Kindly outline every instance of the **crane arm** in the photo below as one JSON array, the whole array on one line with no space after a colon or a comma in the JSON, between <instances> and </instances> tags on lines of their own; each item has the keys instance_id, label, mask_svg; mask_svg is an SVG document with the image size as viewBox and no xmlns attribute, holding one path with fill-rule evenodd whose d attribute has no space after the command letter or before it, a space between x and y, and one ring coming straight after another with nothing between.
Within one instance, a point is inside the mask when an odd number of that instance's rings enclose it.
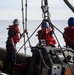
<instances>
[{"instance_id":1,"label":"crane arm","mask_svg":"<svg viewBox=\"0 0 74 75\"><path fill-rule=\"evenodd\" d=\"M67 0L64 0L64 1L66 4L73 12L74 14L74 8L71 3Z\"/></svg>"}]
</instances>

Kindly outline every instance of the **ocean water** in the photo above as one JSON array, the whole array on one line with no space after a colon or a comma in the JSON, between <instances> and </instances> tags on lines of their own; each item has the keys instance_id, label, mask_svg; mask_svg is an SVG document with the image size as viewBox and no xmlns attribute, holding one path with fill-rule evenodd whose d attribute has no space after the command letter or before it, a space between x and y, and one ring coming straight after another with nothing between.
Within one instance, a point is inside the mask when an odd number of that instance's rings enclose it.
<instances>
[{"instance_id":1,"label":"ocean water","mask_svg":"<svg viewBox=\"0 0 74 75\"><path fill-rule=\"evenodd\" d=\"M55 28L55 33L57 37L59 42L62 47L66 45L65 44L62 34L63 33L64 29L67 25L67 20L52 20L53 25L57 28L56 30ZM7 29L10 24L11 26L13 21L11 20L0 20L0 47L2 48L6 48L6 44L8 29L7 31L6 27ZM41 20L29 20L28 22L27 20L27 25L28 37L30 37L30 36L40 24L41 22ZM30 39L29 41L30 41L31 46L36 46L38 42L37 35L36 37L37 31L41 28L39 28ZM31 55L31 50L29 46L29 45L28 41L25 45L26 47L26 53L30 55ZM24 43L24 39L22 38L18 44L17 42L17 52L20 48ZM23 26L22 21L20 21L20 25L19 26L21 33L23 32ZM23 47L19 52L24 53L25 51ZM25 41L28 39L26 33L25 35ZM59 29L62 33L60 33L57 29ZM58 43L55 45L58 46Z\"/></svg>"}]
</instances>

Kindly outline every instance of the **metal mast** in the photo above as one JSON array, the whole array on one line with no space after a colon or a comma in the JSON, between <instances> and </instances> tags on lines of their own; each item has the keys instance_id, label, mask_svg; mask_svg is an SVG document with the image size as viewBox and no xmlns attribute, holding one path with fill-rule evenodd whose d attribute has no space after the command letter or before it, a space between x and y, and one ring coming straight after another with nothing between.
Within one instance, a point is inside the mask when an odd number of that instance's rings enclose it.
<instances>
[{"instance_id":1,"label":"metal mast","mask_svg":"<svg viewBox=\"0 0 74 75\"><path fill-rule=\"evenodd\" d=\"M25 2L25 27L27 30L27 0ZM30 40L28 40L29 46L30 47L31 47ZM27 34L27 40L29 38L28 33L27 31L26 36Z\"/></svg>"},{"instance_id":2,"label":"metal mast","mask_svg":"<svg viewBox=\"0 0 74 75\"><path fill-rule=\"evenodd\" d=\"M24 23L25 25L24 20L24 9L23 4L23 0L21 0L22 6L22 18L23 30L23 32L25 28ZM26 45L24 45L24 51L26 55ZM25 34L24 36L24 44L25 42Z\"/></svg>"}]
</instances>

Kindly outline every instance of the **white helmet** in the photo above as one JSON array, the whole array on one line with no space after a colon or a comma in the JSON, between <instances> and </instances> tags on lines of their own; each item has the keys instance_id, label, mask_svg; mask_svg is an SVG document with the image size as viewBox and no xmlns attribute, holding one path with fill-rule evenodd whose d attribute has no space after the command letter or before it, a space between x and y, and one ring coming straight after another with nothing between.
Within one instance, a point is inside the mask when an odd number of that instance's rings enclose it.
<instances>
[{"instance_id":1,"label":"white helmet","mask_svg":"<svg viewBox=\"0 0 74 75\"><path fill-rule=\"evenodd\" d=\"M18 19L14 19L13 24L19 24L19 20Z\"/></svg>"}]
</instances>

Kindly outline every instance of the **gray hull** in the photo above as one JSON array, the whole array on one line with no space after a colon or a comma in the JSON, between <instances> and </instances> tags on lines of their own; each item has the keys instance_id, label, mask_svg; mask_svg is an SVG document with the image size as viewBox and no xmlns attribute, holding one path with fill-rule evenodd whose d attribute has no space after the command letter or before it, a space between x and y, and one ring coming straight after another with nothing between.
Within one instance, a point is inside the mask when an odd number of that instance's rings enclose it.
<instances>
[{"instance_id":1,"label":"gray hull","mask_svg":"<svg viewBox=\"0 0 74 75\"><path fill-rule=\"evenodd\" d=\"M23 54L24 53L18 53L17 55L16 53L17 61L16 59L17 63L14 67L14 71L16 73L13 75L21 75L19 74L23 75L27 75L28 73L30 63L31 57L31 56ZM2 71L4 62L5 62L6 56L6 50L2 48L0 48L0 71L1 69L0 75L10 75L10 73ZM8 71L10 70L9 68ZM2 64L1 62L2 60Z\"/></svg>"},{"instance_id":2,"label":"gray hull","mask_svg":"<svg viewBox=\"0 0 74 75\"><path fill-rule=\"evenodd\" d=\"M24 63L26 59L26 58L30 58L31 56L23 54L24 53L18 53L16 54L17 58L17 63ZM5 61L6 57L6 50L2 48L0 48L0 59L4 61Z\"/></svg>"}]
</instances>

